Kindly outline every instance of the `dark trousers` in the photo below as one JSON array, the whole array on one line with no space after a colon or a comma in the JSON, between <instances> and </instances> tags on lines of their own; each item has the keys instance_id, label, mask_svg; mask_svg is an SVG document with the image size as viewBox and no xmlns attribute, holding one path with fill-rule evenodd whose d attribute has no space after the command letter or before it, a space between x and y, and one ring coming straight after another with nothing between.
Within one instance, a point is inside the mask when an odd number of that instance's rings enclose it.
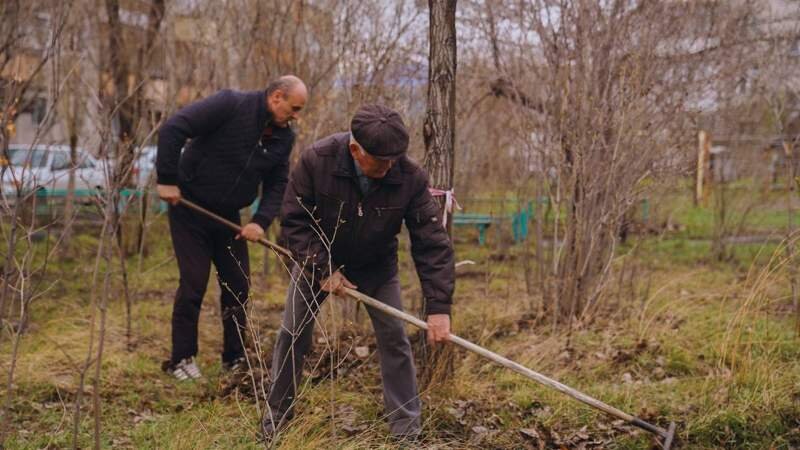
<instances>
[{"instance_id":1,"label":"dark trousers","mask_svg":"<svg viewBox=\"0 0 800 450\"><path fill-rule=\"evenodd\" d=\"M288 291L281 327L274 349L272 367L273 384L268 397L268 406L264 420L275 428L293 416L293 408L297 389L300 385L304 358L312 343L312 334L316 315L325 295L295 268ZM419 434L421 426L420 422L421 404L417 391L416 372L410 343L403 322L367 306L368 311L376 336L383 388L385 413L392 434L402 436ZM402 310L401 292L398 277L394 276L388 281L365 293L389 305Z\"/></svg>"},{"instance_id":2,"label":"dark trousers","mask_svg":"<svg viewBox=\"0 0 800 450\"><path fill-rule=\"evenodd\" d=\"M243 339L246 335L246 320L245 309L249 293L249 260L247 246L245 239L235 240L235 232L183 206L169 206L169 220L171 236L180 274L179 286L176 292L172 318L172 363L197 355L198 349L198 321L202 303L208 282L211 262L216 267L221 293L220 298L224 336L222 358L223 362L229 362L244 355ZM235 216L228 214L226 218L236 223L241 223L237 212Z\"/></svg>"}]
</instances>

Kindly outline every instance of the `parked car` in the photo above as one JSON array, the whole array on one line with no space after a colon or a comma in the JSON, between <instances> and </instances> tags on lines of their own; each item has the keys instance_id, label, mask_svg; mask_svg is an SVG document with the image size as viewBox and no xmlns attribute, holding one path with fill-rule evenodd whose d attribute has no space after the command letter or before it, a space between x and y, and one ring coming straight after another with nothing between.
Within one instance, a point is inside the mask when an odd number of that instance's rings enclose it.
<instances>
[{"instance_id":1,"label":"parked car","mask_svg":"<svg viewBox=\"0 0 800 450\"><path fill-rule=\"evenodd\" d=\"M8 161L0 160L2 176L2 188L5 195L16 191L17 187L22 187L24 191L43 189L50 191L59 191L68 189L69 171L72 164L70 156L70 147L62 145L10 145L8 153ZM84 150L79 148L77 152L77 160L75 166L75 189L99 189L106 185L105 174L102 166L97 160Z\"/></svg>"},{"instance_id":2,"label":"parked car","mask_svg":"<svg viewBox=\"0 0 800 450\"><path fill-rule=\"evenodd\" d=\"M150 178L154 171L156 162L157 148L156 146L148 145L137 149L137 158L134 160L132 177L139 189L146 189L151 181Z\"/></svg>"}]
</instances>

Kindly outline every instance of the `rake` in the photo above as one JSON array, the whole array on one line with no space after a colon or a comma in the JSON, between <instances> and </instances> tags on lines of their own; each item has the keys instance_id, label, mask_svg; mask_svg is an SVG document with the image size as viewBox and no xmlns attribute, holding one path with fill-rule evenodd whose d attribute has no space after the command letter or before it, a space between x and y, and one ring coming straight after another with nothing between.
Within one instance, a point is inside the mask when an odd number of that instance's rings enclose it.
<instances>
[{"instance_id":1,"label":"rake","mask_svg":"<svg viewBox=\"0 0 800 450\"><path fill-rule=\"evenodd\" d=\"M661 447L665 450L669 450L673 443L677 425L672 421L667 429L654 425L591 397L583 393L476 344L450 333L449 342L481 356L537 382L560 392L591 407L623 420L632 425L658 436L662 439ZM424 330L428 329L427 323L414 316L387 305L371 297L349 288L342 288L349 298L363 303L393 317L404 321ZM180 203L239 232L242 227L225 219L187 200L182 198ZM283 256L291 258L291 252L261 237L258 242Z\"/></svg>"}]
</instances>

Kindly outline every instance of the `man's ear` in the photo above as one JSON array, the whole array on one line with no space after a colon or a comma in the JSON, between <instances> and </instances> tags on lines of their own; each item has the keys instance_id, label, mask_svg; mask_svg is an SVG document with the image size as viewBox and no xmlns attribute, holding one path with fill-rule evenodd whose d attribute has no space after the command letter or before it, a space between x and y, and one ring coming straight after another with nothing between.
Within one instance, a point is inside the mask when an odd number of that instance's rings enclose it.
<instances>
[{"instance_id":1,"label":"man's ear","mask_svg":"<svg viewBox=\"0 0 800 450\"><path fill-rule=\"evenodd\" d=\"M278 89L274 91L268 96L268 102L272 104L273 103L277 100L281 98L285 98L286 96L284 92L283 94L283 90Z\"/></svg>"}]
</instances>

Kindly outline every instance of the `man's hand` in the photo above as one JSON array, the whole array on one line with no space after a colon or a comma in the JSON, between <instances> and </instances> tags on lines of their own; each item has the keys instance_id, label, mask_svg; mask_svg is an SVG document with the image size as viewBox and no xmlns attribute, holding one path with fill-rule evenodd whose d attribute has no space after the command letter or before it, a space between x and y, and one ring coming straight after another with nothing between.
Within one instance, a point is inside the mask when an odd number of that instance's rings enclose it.
<instances>
[{"instance_id":1,"label":"man's hand","mask_svg":"<svg viewBox=\"0 0 800 450\"><path fill-rule=\"evenodd\" d=\"M172 185L165 185L157 184L157 193L160 199L165 201L173 206L177 205L181 198L181 194L180 190L178 186Z\"/></svg>"},{"instance_id":2,"label":"man's hand","mask_svg":"<svg viewBox=\"0 0 800 450\"><path fill-rule=\"evenodd\" d=\"M244 226L241 231L236 237L237 240L243 237L244 238L250 241L256 242L263 238L265 233L262 227L258 223L251 222Z\"/></svg>"},{"instance_id":3,"label":"man's hand","mask_svg":"<svg viewBox=\"0 0 800 450\"><path fill-rule=\"evenodd\" d=\"M448 314L434 314L428 316L427 323L428 326L427 335L428 344L432 345L438 343L449 341L450 331L450 318Z\"/></svg>"},{"instance_id":4,"label":"man's hand","mask_svg":"<svg viewBox=\"0 0 800 450\"><path fill-rule=\"evenodd\" d=\"M357 287L350 282L341 272L337 271L321 282L321 289L326 292L332 293L338 295L344 295L344 288L356 289Z\"/></svg>"}]
</instances>

